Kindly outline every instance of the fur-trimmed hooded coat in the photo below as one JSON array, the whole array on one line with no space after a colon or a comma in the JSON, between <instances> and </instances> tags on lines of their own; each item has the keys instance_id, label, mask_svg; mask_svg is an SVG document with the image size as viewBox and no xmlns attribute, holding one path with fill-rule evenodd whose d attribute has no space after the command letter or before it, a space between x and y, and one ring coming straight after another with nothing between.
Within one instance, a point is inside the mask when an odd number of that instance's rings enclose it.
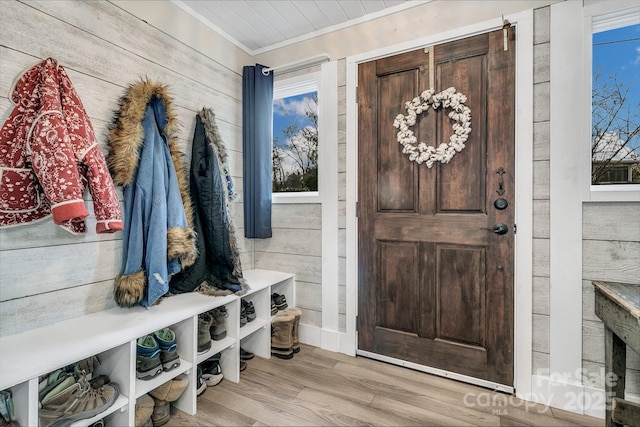
<instances>
[{"instance_id":1,"label":"fur-trimmed hooded coat","mask_svg":"<svg viewBox=\"0 0 640 427\"><path fill-rule=\"evenodd\" d=\"M170 277L193 263L197 254L195 243L196 236L192 226L192 209L187 187L182 153L178 149L176 138L179 124L173 110L172 99L164 85L145 80L130 86L122 99L109 134L109 152L107 160L115 184L123 186L125 217L125 227L123 237L123 272L115 278L115 298L118 305L126 307L138 304L149 307L168 291Z\"/></svg>"},{"instance_id":2,"label":"fur-trimmed hooded coat","mask_svg":"<svg viewBox=\"0 0 640 427\"><path fill-rule=\"evenodd\" d=\"M233 186L227 163L227 155L226 148L219 134L215 119L215 115L211 109L204 108L196 117L196 124L192 147L192 155L190 173L190 194L194 209L193 222L197 236L198 256L194 264L171 278L170 287L171 293L181 293L195 291L210 295L223 295L233 293L241 295L246 292L247 286L243 277L233 218L231 214L231 202L233 195Z\"/></svg>"}]
</instances>

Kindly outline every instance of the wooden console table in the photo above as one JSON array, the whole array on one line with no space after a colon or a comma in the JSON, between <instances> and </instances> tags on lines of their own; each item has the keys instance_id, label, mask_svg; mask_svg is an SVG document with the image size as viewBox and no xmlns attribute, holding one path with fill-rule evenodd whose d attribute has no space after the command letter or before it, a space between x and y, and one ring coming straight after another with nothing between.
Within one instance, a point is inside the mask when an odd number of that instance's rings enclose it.
<instances>
[{"instance_id":1,"label":"wooden console table","mask_svg":"<svg viewBox=\"0 0 640 427\"><path fill-rule=\"evenodd\" d=\"M617 376L617 381L605 380L606 402L606 426L640 425L640 405L624 400L626 361L626 350L627 346L640 354L640 285L634 285L610 282L592 281L595 291L595 313L603 321L605 328L605 370L606 374L613 373Z\"/></svg>"}]
</instances>

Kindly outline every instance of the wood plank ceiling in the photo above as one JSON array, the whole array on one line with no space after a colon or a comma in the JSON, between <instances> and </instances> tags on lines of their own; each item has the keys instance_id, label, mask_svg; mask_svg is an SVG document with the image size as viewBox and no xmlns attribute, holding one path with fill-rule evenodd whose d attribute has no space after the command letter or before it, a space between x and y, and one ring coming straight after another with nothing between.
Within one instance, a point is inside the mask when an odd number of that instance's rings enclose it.
<instances>
[{"instance_id":1,"label":"wood plank ceiling","mask_svg":"<svg viewBox=\"0 0 640 427\"><path fill-rule=\"evenodd\" d=\"M173 0L177 5L221 34L248 53L253 54L261 53L303 39L349 26L363 21L392 13L424 3L429 0Z\"/></svg>"}]
</instances>

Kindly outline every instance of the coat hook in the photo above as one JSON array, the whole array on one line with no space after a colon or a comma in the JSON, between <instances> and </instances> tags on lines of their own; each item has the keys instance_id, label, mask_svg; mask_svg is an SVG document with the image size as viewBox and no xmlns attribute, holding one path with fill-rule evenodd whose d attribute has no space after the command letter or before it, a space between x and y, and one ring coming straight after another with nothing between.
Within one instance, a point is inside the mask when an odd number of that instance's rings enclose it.
<instances>
[{"instance_id":1,"label":"coat hook","mask_svg":"<svg viewBox=\"0 0 640 427\"><path fill-rule=\"evenodd\" d=\"M505 19L503 14L501 15L503 24L502 28L503 32L503 37L504 51L508 51L508 29L511 25L509 21Z\"/></svg>"}]
</instances>

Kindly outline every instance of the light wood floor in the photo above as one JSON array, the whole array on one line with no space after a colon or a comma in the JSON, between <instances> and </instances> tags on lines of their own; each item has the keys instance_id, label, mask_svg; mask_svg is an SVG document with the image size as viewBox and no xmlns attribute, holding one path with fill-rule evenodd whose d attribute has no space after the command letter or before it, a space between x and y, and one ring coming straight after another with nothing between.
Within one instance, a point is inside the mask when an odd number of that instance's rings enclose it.
<instances>
[{"instance_id":1,"label":"light wood floor","mask_svg":"<svg viewBox=\"0 0 640 427\"><path fill-rule=\"evenodd\" d=\"M602 420L525 402L505 394L497 393L478 387L360 357L352 357L304 345L292 360L254 358L248 362L248 368L241 373L241 381L237 384L224 380L216 386L208 388L198 399L196 416L190 416L173 408L169 425L180 426L357 426L364 425L395 426L604 426Z\"/></svg>"}]
</instances>

